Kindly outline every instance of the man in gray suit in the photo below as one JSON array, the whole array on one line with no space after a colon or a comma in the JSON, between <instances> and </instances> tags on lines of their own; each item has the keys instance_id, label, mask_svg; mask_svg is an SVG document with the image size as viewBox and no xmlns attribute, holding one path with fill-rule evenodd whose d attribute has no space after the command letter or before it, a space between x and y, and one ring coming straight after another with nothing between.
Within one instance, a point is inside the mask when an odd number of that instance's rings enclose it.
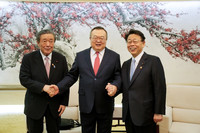
<instances>
[{"instance_id":1,"label":"man in gray suit","mask_svg":"<svg viewBox=\"0 0 200 133\"><path fill-rule=\"evenodd\" d=\"M119 54L118 54L113 51L106 48L107 35L107 31L102 27L94 27L90 33L90 37L91 47L80 52L76 56L75 60L71 69L69 72L61 82L56 85L59 87L60 94L65 91L64 87L69 87L75 83L79 76L79 100L81 120L82 129L82 133L95 133L96 125L97 123L97 133L110 133L111 131L113 111L114 109L114 97L113 97L116 92L118 88L120 88L121 83L120 70L121 72L120 58Z\"/></svg>"},{"instance_id":2,"label":"man in gray suit","mask_svg":"<svg viewBox=\"0 0 200 133\"><path fill-rule=\"evenodd\" d=\"M155 56L147 54L143 50L145 43L145 38L142 32L135 30L131 30L126 34L125 39L127 43L127 50L131 53L132 57L128 60L123 63L122 68L122 83L123 85L121 90L123 93L123 121L125 121L127 133L156 133L156 123L162 120L163 116L161 115L165 114L166 87L165 78L163 67L159 58Z\"/></svg>"}]
</instances>

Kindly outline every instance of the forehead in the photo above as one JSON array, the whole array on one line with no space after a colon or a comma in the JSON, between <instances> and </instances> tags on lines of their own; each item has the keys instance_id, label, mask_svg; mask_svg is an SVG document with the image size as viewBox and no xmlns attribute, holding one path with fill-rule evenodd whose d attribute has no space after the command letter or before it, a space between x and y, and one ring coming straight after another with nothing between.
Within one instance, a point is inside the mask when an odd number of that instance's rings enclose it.
<instances>
[{"instance_id":1,"label":"forehead","mask_svg":"<svg viewBox=\"0 0 200 133\"><path fill-rule=\"evenodd\" d=\"M54 41L54 35L52 34L42 34L40 37L40 39L53 39Z\"/></svg>"},{"instance_id":2,"label":"forehead","mask_svg":"<svg viewBox=\"0 0 200 133\"><path fill-rule=\"evenodd\" d=\"M95 36L106 36L106 32L102 29L96 29L92 31L92 35Z\"/></svg>"},{"instance_id":3,"label":"forehead","mask_svg":"<svg viewBox=\"0 0 200 133\"><path fill-rule=\"evenodd\" d=\"M129 40L130 39L141 39L141 37L139 35L135 34L130 34L127 39Z\"/></svg>"}]
</instances>

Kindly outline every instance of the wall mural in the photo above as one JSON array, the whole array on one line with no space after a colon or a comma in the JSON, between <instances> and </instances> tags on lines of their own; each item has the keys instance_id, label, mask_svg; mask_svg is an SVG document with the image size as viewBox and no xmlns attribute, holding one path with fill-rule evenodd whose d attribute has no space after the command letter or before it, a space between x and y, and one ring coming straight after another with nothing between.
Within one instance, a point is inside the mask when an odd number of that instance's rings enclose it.
<instances>
[{"instance_id":1,"label":"wall mural","mask_svg":"<svg viewBox=\"0 0 200 133\"><path fill-rule=\"evenodd\" d=\"M21 2L4 2L0 2L0 73L4 75L13 69L17 71L14 77L18 77L19 66L24 54L31 52L38 49L35 36L41 29L52 29L56 34L57 40L55 46L55 50L65 55L68 61L68 66L71 67L76 53L78 51L89 47L89 31L95 26L100 25L106 28L108 27L108 37L111 33L110 41L112 42L112 39L122 40L126 32L133 28L141 30L147 37L147 33L151 39L158 40L160 47L168 54L171 59L178 59L182 61L192 63L194 67L199 67L200 61L200 20L195 18L200 18L200 2L133 2L91 3L93 2L73 3L72 2L66 3L53 3ZM129 58L127 50L121 53L121 45L126 48L125 42L119 44L111 45L109 47L117 50L124 59L122 62ZM87 46L80 48L80 45L85 45L80 42L81 39L88 40ZM0 84L5 84L4 78L0 78ZM173 81L168 80L172 83L181 83L184 81ZM151 44L147 44L146 49L151 46ZM113 33L112 29L116 29L117 32ZM87 38L81 38L86 34L87 34ZM197 84L199 80L198 80L193 83ZM170 74L166 74L166 75L170 78ZM160 57L164 59L161 53ZM194 10L188 10L188 8L192 9ZM117 34L121 36L116 37ZM195 14L197 16L191 16ZM119 47L118 49L113 47Z\"/></svg>"}]
</instances>

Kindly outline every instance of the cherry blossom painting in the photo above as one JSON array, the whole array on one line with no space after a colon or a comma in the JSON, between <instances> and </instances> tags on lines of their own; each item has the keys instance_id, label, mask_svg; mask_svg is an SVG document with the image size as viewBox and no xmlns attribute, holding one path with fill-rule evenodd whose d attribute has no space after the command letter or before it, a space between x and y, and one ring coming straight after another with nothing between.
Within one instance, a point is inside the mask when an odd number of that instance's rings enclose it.
<instances>
[{"instance_id":1,"label":"cherry blossom painting","mask_svg":"<svg viewBox=\"0 0 200 133\"><path fill-rule=\"evenodd\" d=\"M104 26L108 31L108 38L107 47L112 49L120 54L122 63L131 57L126 48L126 43L124 40L125 33L131 29L137 29L142 31L147 38L145 50L147 53L156 55L160 57L166 73L166 78L168 83L189 84L200 84L200 78L195 78L200 76L200 1L164 2L95 2L97 3L89 2L63 2L59 3L39 2L12 2L0 1L0 74L1 72L0 84L19 84L18 77L20 63L24 55L38 49L36 41L36 34L43 29L52 29L56 35L55 50L66 56L69 68L70 68L74 60L76 53L86 48L90 47L89 36L90 30L95 26Z\"/></svg>"}]
</instances>

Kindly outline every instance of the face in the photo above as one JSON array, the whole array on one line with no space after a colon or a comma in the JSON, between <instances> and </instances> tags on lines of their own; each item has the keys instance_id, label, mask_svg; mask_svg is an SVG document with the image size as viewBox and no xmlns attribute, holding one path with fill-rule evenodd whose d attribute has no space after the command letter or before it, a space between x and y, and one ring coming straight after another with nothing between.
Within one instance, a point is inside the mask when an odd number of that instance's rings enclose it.
<instances>
[{"instance_id":1,"label":"face","mask_svg":"<svg viewBox=\"0 0 200 133\"><path fill-rule=\"evenodd\" d=\"M134 58L138 56L142 51L145 45L145 41L142 42L141 39L142 38L138 35L134 34L130 34L127 39L127 48L130 53L131 53Z\"/></svg>"},{"instance_id":2,"label":"face","mask_svg":"<svg viewBox=\"0 0 200 133\"><path fill-rule=\"evenodd\" d=\"M96 29L92 31L90 40L91 42L91 46L95 51L99 52L103 50L106 46L106 38L107 40L106 36L106 32L104 30L100 29Z\"/></svg>"},{"instance_id":3,"label":"face","mask_svg":"<svg viewBox=\"0 0 200 133\"><path fill-rule=\"evenodd\" d=\"M41 34L40 41L39 43L38 41L38 45L40 49L45 56L47 56L53 51L54 45L54 36L51 34L43 34L42 36Z\"/></svg>"}]
</instances>

